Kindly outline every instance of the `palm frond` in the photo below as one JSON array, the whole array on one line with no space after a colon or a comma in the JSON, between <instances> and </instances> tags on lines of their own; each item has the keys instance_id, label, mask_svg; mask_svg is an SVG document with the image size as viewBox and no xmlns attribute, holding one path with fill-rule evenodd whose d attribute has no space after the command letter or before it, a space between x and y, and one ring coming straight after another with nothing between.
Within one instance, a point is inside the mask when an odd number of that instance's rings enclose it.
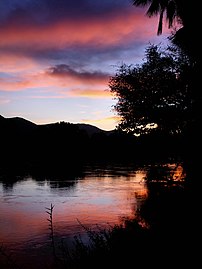
<instances>
[{"instance_id":1,"label":"palm frond","mask_svg":"<svg viewBox=\"0 0 202 269\"><path fill-rule=\"evenodd\" d=\"M173 24L173 22L176 16L176 3L175 5L174 1L169 1L169 2L166 9L166 19L168 22L168 27L171 28Z\"/></svg>"},{"instance_id":2,"label":"palm frond","mask_svg":"<svg viewBox=\"0 0 202 269\"><path fill-rule=\"evenodd\" d=\"M160 14L158 27L157 34L157 35L161 35L162 33L163 22L163 18L164 10L162 10Z\"/></svg>"},{"instance_id":3,"label":"palm frond","mask_svg":"<svg viewBox=\"0 0 202 269\"><path fill-rule=\"evenodd\" d=\"M151 3L151 4L148 9L146 15L149 17L151 17L158 14L159 12L160 14L161 8L160 1L158 0L153 0Z\"/></svg>"},{"instance_id":4,"label":"palm frond","mask_svg":"<svg viewBox=\"0 0 202 269\"><path fill-rule=\"evenodd\" d=\"M153 1L151 0L133 0L133 5L138 6L144 6L148 5Z\"/></svg>"}]
</instances>

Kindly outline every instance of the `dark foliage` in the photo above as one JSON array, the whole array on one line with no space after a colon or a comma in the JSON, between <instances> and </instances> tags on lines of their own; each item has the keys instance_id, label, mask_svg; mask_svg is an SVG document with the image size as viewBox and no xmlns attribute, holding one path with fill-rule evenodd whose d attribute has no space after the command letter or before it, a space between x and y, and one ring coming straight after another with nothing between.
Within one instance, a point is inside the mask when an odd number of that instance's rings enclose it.
<instances>
[{"instance_id":1,"label":"dark foliage","mask_svg":"<svg viewBox=\"0 0 202 269\"><path fill-rule=\"evenodd\" d=\"M145 52L145 61L142 65L128 66L124 64L120 66L115 76L111 77L109 84L110 89L117 99L117 103L114 107L115 112L122 118L118 127L125 131L135 133L140 135L156 131L162 134L170 135L184 133L190 120L189 116L193 101L190 97L190 87L189 78L192 66L187 57L178 50L174 51L174 47L169 47L167 51L163 51L161 47L156 45L149 45ZM173 52L178 53L176 56Z\"/></svg>"}]
</instances>

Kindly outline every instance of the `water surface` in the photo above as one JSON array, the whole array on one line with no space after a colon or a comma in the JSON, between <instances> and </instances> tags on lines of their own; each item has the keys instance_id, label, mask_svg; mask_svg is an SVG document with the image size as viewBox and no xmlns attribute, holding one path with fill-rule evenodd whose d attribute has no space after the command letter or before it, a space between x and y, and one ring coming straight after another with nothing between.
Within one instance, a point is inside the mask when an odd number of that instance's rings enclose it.
<instances>
[{"instance_id":1,"label":"water surface","mask_svg":"<svg viewBox=\"0 0 202 269\"><path fill-rule=\"evenodd\" d=\"M14 182L6 180L2 177L0 184L0 243L21 262L25 262L25 257L29 256L29 260L34 267L34 261L44 259L50 251L50 235L48 218L47 209L54 204L53 215L54 233L56 238L64 238L67 243L71 245L75 235L81 235L85 241L85 231L82 225L94 229L97 227L109 227L109 225L120 224L124 218L133 218L141 204L147 196L147 189L144 178L147 170L130 167L117 167L119 166L100 167L96 166L92 167L86 166L81 177L77 176L73 178L63 174L63 178L57 177L53 179L45 178L40 178L29 175L22 177L16 177Z\"/></svg>"}]
</instances>

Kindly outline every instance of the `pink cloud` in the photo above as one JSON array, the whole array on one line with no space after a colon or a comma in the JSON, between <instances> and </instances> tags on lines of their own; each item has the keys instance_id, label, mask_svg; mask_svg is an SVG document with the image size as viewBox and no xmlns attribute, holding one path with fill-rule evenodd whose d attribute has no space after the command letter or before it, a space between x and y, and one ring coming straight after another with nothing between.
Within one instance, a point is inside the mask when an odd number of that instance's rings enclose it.
<instances>
[{"instance_id":1,"label":"pink cloud","mask_svg":"<svg viewBox=\"0 0 202 269\"><path fill-rule=\"evenodd\" d=\"M39 88L36 94L31 96L34 98L58 98L77 97L100 98L112 98L112 95L106 90L107 78L105 81L103 78L99 79L95 75L95 81L93 81L93 75L90 79L89 84L85 81L87 77L81 78L77 78L73 73L73 77L71 74L63 76L54 76L50 75L45 72L41 72L41 73L22 76L23 75L10 78L0 78L0 85L1 91L13 92L18 91L30 91L31 89L35 89ZM82 85L82 78L85 82Z\"/></svg>"},{"instance_id":2,"label":"pink cloud","mask_svg":"<svg viewBox=\"0 0 202 269\"><path fill-rule=\"evenodd\" d=\"M35 60L25 56L21 55L16 55L12 53L8 53L4 54L2 53L0 57L0 72L7 73L15 74L16 73L23 73L23 74L32 72L37 71L40 69L41 69L41 65L36 61Z\"/></svg>"},{"instance_id":3,"label":"pink cloud","mask_svg":"<svg viewBox=\"0 0 202 269\"><path fill-rule=\"evenodd\" d=\"M33 50L37 49L54 48L63 49L69 47L83 45L84 46L88 44L99 46L111 46L120 43L124 43L140 40L147 40L154 36L156 32L157 22L157 18L151 18L143 17L142 14L134 14L132 7L128 13L116 14L113 16L109 16L103 19L95 19L81 21L65 20L57 22L51 25L28 25L17 25L12 24L0 29L0 49L8 49L10 48L18 50L25 48Z\"/></svg>"},{"instance_id":4,"label":"pink cloud","mask_svg":"<svg viewBox=\"0 0 202 269\"><path fill-rule=\"evenodd\" d=\"M33 83L30 81L21 79L17 80L8 79L2 78L0 78L0 85L1 91L19 91L24 90L30 87L33 87Z\"/></svg>"}]
</instances>

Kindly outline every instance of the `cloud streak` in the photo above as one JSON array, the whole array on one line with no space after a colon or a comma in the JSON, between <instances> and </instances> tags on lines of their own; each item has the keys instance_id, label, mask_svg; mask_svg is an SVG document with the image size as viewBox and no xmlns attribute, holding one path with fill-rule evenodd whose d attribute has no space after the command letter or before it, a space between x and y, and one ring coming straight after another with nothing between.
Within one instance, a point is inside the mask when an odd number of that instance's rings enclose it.
<instances>
[{"instance_id":1,"label":"cloud streak","mask_svg":"<svg viewBox=\"0 0 202 269\"><path fill-rule=\"evenodd\" d=\"M76 0L28 0L24 1L18 0L0 1L0 85L1 103L0 114L7 116L13 115L14 111L24 111L24 116L28 119L30 104L34 105L32 114L37 113L43 118L49 118L48 113L52 114L52 111L65 111L66 120L69 121L68 114L77 119L80 112L75 107L89 106L92 111L97 111L97 106L107 109L106 118L112 117L109 104L113 102L113 98L108 89L109 78L115 73L116 66L122 63L136 63L141 61L144 54L143 51L148 43L155 43L158 39L156 35L157 25L157 18L146 18L144 9L132 6L131 0ZM67 110L66 103L70 106L71 99L71 110ZM61 114L53 115L60 120ZM35 107L42 108L40 111L34 110ZM98 116L96 124L101 124ZM35 118L29 119L36 122ZM46 108L46 116L44 114ZM38 115L37 120L40 120Z\"/></svg>"},{"instance_id":2,"label":"cloud streak","mask_svg":"<svg viewBox=\"0 0 202 269\"><path fill-rule=\"evenodd\" d=\"M24 55L35 57L51 57L58 56L58 52L67 52L73 49L77 51L85 48L88 50L100 51L109 49L118 46L118 48L134 45L138 39L139 44L154 37L154 19L150 19L151 21L145 26L145 19L148 23L148 17L147 19L143 17L142 12L138 13L133 8L127 9L104 14L98 17L92 16L88 17L87 14L83 15L78 19L72 17L61 17L49 22L49 23L40 24L36 22L31 24L25 23L13 22L8 20L0 29L0 52Z\"/></svg>"},{"instance_id":3,"label":"cloud streak","mask_svg":"<svg viewBox=\"0 0 202 269\"><path fill-rule=\"evenodd\" d=\"M25 77L14 76L10 77L0 78L1 91L6 91L10 92L30 90L39 88L38 95L35 95L35 98L40 98L39 93L43 93L42 98L53 98L53 96L57 96L57 98L77 97L78 96L82 97L95 98L111 98L111 94L106 90L106 86L109 80L109 75L106 73L95 71L91 72L84 70L79 71L74 69L67 65L63 64L48 68L48 70L37 74L27 75L27 73ZM57 95L52 94L53 90Z\"/></svg>"},{"instance_id":4,"label":"cloud streak","mask_svg":"<svg viewBox=\"0 0 202 269\"><path fill-rule=\"evenodd\" d=\"M71 77L72 78L78 80L82 82L86 82L91 84L100 83L106 83L109 79L109 74L97 71L88 71L82 70L78 71L72 68L71 67L71 66L65 64L61 64L56 66L50 67L47 73L51 76L53 76L61 78Z\"/></svg>"}]
</instances>

